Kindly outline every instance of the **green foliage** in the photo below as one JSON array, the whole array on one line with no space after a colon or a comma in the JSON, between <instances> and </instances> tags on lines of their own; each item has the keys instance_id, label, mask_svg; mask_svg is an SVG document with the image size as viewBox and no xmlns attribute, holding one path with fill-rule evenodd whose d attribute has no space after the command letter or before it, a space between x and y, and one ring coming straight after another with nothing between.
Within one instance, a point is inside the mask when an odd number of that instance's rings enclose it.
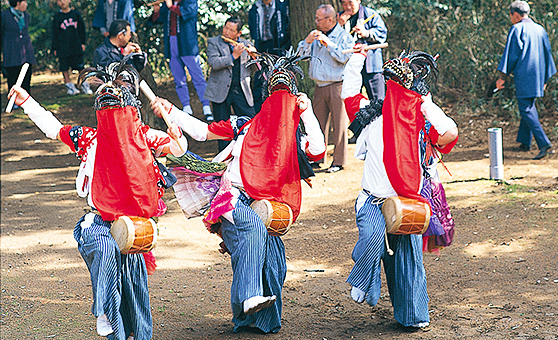
<instances>
[{"instance_id":1,"label":"green foliage","mask_svg":"<svg viewBox=\"0 0 558 340\"><path fill-rule=\"evenodd\" d=\"M385 52L384 59L393 57L403 50L418 49L433 54L440 53L439 65L440 73L437 86L432 90L442 103L461 102L464 110L496 112L500 116L517 117L517 108L513 88L513 81L508 81L504 91L500 91L489 101L484 100L485 88L496 79L496 71L511 23L507 14L510 1L462 0L437 1L433 0L362 0L364 5L377 9L385 20L389 30L388 37L389 47ZM38 63L37 70L58 70L57 60L50 52L52 16L59 8L53 0L29 0L28 11L32 17L30 31ZM221 28L229 14L239 15L247 23L247 12L254 0L227 1L223 0L199 1L198 38L202 59L206 59L206 47L208 38L221 34ZM146 3L136 0L136 25L140 46L149 53L149 60L154 71L164 78L170 74L164 54L163 29L160 25L153 26L148 23L152 10ZM555 61L558 60L558 2L554 0L530 0L532 19L547 29L554 51ZM86 64L91 64L94 49L102 42L102 35L90 27L97 4L95 0L73 0L72 5L80 12L86 23L88 35L85 57ZM545 97L538 101L541 116L554 114L558 109L558 75L548 82ZM292 13L293 25L297 25L296 20L313 20L313 13ZM245 38L249 37L247 24L242 31ZM7 8L7 1L3 0L3 8Z\"/></svg>"},{"instance_id":2,"label":"green foliage","mask_svg":"<svg viewBox=\"0 0 558 340\"><path fill-rule=\"evenodd\" d=\"M248 38L249 34L247 25L248 15L248 10L251 5L251 1L247 0L236 1L210 0L205 1L199 1L198 24L198 41L203 64L207 60L206 55L207 39L221 34L221 29L228 17L233 14L239 16L245 24L243 31L244 36ZM136 28L138 36L140 40L140 45L149 53L149 61L154 71L162 77L169 76L171 71L168 68L168 64L164 56L163 26L159 25L153 25L148 22L152 12L151 7L145 6L138 7L136 3ZM208 67L204 67L204 71L208 72Z\"/></svg>"},{"instance_id":3,"label":"green foliage","mask_svg":"<svg viewBox=\"0 0 558 340\"><path fill-rule=\"evenodd\" d=\"M392 57L404 50L422 50L432 54L440 53L439 66L440 74L437 88L433 91L446 101L460 101L469 104L469 109L489 109L493 107L499 108L499 114L515 116L517 111L512 81L506 82L507 90L498 92L494 97L493 102L488 103L483 99L487 86L497 78L496 72L505 44L508 31L511 25L508 9L511 1L463 0L438 1L430 0L388 0L368 1L363 2L380 11L388 27L388 38L390 46L385 54L384 59ZM554 0L535 0L529 2L531 7L531 18L542 25L548 31L556 62L558 54L558 19L558 3ZM558 77L554 76L548 84L545 97L540 101L541 115L552 114L558 110Z\"/></svg>"}]
</instances>

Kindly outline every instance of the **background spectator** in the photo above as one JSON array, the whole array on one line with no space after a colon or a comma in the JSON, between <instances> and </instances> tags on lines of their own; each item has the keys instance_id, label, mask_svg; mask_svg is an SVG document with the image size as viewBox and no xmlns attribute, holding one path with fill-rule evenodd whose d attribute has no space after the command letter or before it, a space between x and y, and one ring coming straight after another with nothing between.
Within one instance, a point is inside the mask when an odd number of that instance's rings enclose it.
<instances>
[{"instance_id":1,"label":"background spectator","mask_svg":"<svg viewBox=\"0 0 558 340\"><path fill-rule=\"evenodd\" d=\"M3 56L2 71L7 80L9 90L16 82L23 64L30 63L29 68L21 86L30 93L30 86L32 70L32 65L36 64L33 47L28 33L30 18L29 14L26 12L28 5L27 1L9 0L10 8L1 12L1 35L2 39L1 43Z\"/></svg>"},{"instance_id":2,"label":"background spectator","mask_svg":"<svg viewBox=\"0 0 558 340\"><path fill-rule=\"evenodd\" d=\"M118 19L113 21L109 29L109 37L105 38L104 42L95 50L94 54L93 63L95 67L105 67L114 62L118 62L131 52L141 53L131 58L129 62L131 64L138 70L138 72L142 70L146 61L146 57L145 53L142 53L139 44L129 42L132 37L132 35L130 23L122 19Z\"/></svg>"},{"instance_id":3,"label":"background spectator","mask_svg":"<svg viewBox=\"0 0 558 340\"><path fill-rule=\"evenodd\" d=\"M253 96L250 87L250 76L249 71L245 66L250 58L246 50L246 46L251 43L240 37L243 24L239 17L229 17L223 28L222 35L227 38L237 42L237 44L233 44L225 42L220 35L209 39L207 50L208 63L211 68L211 72L207 82L208 86L204 98L210 100L212 104L214 117L216 122L229 119L231 115L231 108L234 108L234 114L238 116L246 116L255 117ZM219 152L227 146L229 142L219 140Z\"/></svg>"},{"instance_id":4,"label":"background spectator","mask_svg":"<svg viewBox=\"0 0 558 340\"><path fill-rule=\"evenodd\" d=\"M340 13L338 18L339 24L343 26L349 32L354 31L353 36L357 43L368 44L368 45L382 43L386 42L387 36L387 29L384 22L378 12L370 8L361 5L361 0L342 0L342 4L344 11ZM382 49L368 50L365 66L362 71L363 83L370 100L381 99L385 98L385 81L382 74L383 70L383 66ZM363 25L366 20L370 20Z\"/></svg>"},{"instance_id":5,"label":"background spectator","mask_svg":"<svg viewBox=\"0 0 558 340\"><path fill-rule=\"evenodd\" d=\"M56 57L58 57L60 71L63 73L64 81L68 94L73 95L80 93L74 83L70 80L69 69L80 71L84 69L83 51L85 50L85 42L86 38L85 31L85 25L81 16L78 11L70 7L71 0L56 0L60 10L53 16L52 35L52 50ZM81 87L83 92L87 94L92 94L90 87L88 82L84 82Z\"/></svg>"},{"instance_id":6,"label":"background spectator","mask_svg":"<svg viewBox=\"0 0 558 340\"><path fill-rule=\"evenodd\" d=\"M257 51L262 52L279 55L283 55L285 51L291 47L290 33L289 0L257 0L251 7L248 14L248 20L251 38L254 42ZM252 89L254 96L254 106L255 112L259 112L262 104L262 90L263 80L261 77L261 72L257 70L252 83Z\"/></svg>"},{"instance_id":7,"label":"background spectator","mask_svg":"<svg viewBox=\"0 0 558 340\"><path fill-rule=\"evenodd\" d=\"M204 115L208 121L212 121L213 119L208 99L204 99L207 84L200 65L200 61L197 30L198 8L197 0L166 0L161 6L157 5L154 6L154 12L151 18L152 22L160 23L164 24L165 56L170 59L170 68L173 75L177 94L183 106L182 111L193 114L191 106L186 74L184 68L187 68L199 98L202 103Z\"/></svg>"},{"instance_id":8,"label":"background spectator","mask_svg":"<svg viewBox=\"0 0 558 340\"><path fill-rule=\"evenodd\" d=\"M510 18L513 25L509 31L504 52L497 70L503 74L496 84L498 89L502 89L507 75L513 73L514 77L516 92L521 119L517 137L520 151L529 151L531 147L531 142L533 135L540 151L533 159L540 159L545 157L552 146L540 123L538 114L535 104L536 97L543 97L547 81L556 73L556 69L552 54L548 35L542 26L532 21L528 16L530 11L529 5L524 1L515 1L510 6Z\"/></svg>"},{"instance_id":9,"label":"background spectator","mask_svg":"<svg viewBox=\"0 0 558 340\"><path fill-rule=\"evenodd\" d=\"M108 37L110 27L113 21L117 19L122 19L127 21L130 23L131 31L134 32L136 31L134 16L134 5L133 0L98 0L98 4L93 18L92 27L99 30L104 37Z\"/></svg>"},{"instance_id":10,"label":"background spectator","mask_svg":"<svg viewBox=\"0 0 558 340\"><path fill-rule=\"evenodd\" d=\"M347 131L349 121L341 95L342 81L342 75L345 63L349 60L351 54L343 54L341 50L353 48L354 42L353 38L337 22L336 13L332 5L320 5L316 11L315 18L317 29L310 32L305 40L300 41L298 47L300 55L311 55L309 77L315 81L313 104L315 114L319 121L327 144L329 136L330 122L333 126L333 142L335 146L333 156L333 161L331 165L326 171L332 173L342 170L347 161L347 148L348 144Z\"/></svg>"}]
</instances>

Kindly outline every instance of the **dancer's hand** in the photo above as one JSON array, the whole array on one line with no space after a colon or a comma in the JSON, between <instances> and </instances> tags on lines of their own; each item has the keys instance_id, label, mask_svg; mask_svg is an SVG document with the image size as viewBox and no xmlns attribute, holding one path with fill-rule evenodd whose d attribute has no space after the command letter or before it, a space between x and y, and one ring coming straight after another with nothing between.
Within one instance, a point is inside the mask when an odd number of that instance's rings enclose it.
<instances>
[{"instance_id":1,"label":"dancer's hand","mask_svg":"<svg viewBox=\"0 0 558 340\"><path fill-rule=\"evenodd\" d=\"M28 92L26 90L19 86L14 85L11 89L9 93L8 98L12 98L10 97L15 96L15 104L19 106L25 102L30 96Z\"/></svg>"},{"instance_id":2,"label":"dancer's hand","mask_svg":"<svg viewBox=\"0 0 558 340\"><path fill-rule=\"evenodd\" d=\"M300 112L304 112L309 106L310 104L310 100L306 94L301 92L300 92L298 93L297 94L297 104L299 107Z\"/></svg>"},{"instance_id":3,"label":"dancer's hand","mask_svg":"<svg viewBox=\"0 0 558 340\"><path fill-rule=\"evenodd\" d=\"M359 51L353 53L358 53L364 55L366 58L367 54L367 51L365 50L366 44L355 44L352 49L359 50Z\"/></svg>"},{"instance_id":4,"label":"dancer's hand","mask_svg":"<svg viewBox=\"0 0 558 340\"><path fill-rule=\"evenodd\" d=\"M167 133L172 139L177 140L181 137L182 137L182 132L178 126L174 123L171 123L167 130Z\"/></svg>"},{"instance_id":5,"label":"dancer's hand","mask_svg":"<svg viewBox=\"0 0 558 340\"><path fill-rule=\"evenodd\" d=\"M150 104L152 109L154 113L157 117L162 118L163 113L168 113L171 109L172 108L172 104L167 100L159 97L156 97ZM160 111L164 109L164 112Z\"/></svg>"}]
</instances>

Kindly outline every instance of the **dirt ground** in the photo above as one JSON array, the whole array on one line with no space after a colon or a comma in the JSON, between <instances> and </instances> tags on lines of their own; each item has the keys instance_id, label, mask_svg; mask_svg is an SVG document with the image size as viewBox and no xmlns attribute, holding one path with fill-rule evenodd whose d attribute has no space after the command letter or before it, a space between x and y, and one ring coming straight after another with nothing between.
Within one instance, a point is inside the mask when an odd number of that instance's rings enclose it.
<instances>
[{"instance_id":1,"label":"dirt ground","mask_svg":"<svg viewBox=\"0 0 558 340\"><path fill-rule=\"evenodd\" d=\"M318 171L311 189L304 184L302 213L290 232L283 237L286 247L288 271L284 289L283 328L276 334L232 333L230 304L231 269L229 256L218 253L219 238L208 233L199 218L185 219L170 189L164 198L170 209L159 221L159 242L154 251L159 267L149 282L155 339L514 339L558 339L558 157L555 153L540 161L531 160L538 150L522 153L514 150L518 121L504 121L494 116L454 114L461 136L458 146L443 161L452 175L439 168L457 227L453 245L443 250L440 255L426 254L424 258L430 299L431 327L416 332L401 327L394 319L385 283L380 301L376 307L354 303L349 296L349 286L345 281L352 266L351 251L358 237L353 206L360 187L363 163L351 157L346 170L333 174ZM95 319L91 313L91 287L87 269L79 254L72 234L75 223L88 209L85 201L76 195L74 181L79 162L64 144L47 139L20 111L1 115L1 339L99 339L95 331ZM91 96L68 97L58 76L38 75L33 78L35 97L65 124L95 125ZM503 127L504 145L505 181L489 181L489 164L486 128ZM191 142L191 150L209 158L218 150L215 141L204 144ZM558 146L558 116L543 119L552 142ZM161 95L178 103L172 84L159 87ZM2 83L2 110L5 106L6 84ZM196 101L193 106L196 114L201 116L201 105ZM445 108L451 114L457 111L453 108Z\"/></svg>"}]
</instances>

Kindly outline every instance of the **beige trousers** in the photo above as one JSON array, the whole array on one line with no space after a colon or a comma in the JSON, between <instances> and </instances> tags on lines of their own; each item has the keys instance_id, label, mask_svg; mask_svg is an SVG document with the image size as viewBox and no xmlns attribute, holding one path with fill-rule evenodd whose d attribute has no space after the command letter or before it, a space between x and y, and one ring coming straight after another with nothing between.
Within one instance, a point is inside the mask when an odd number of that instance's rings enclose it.
<instances>
[{"instance_id":1,"label":"beige trousers","mask_svg":"<svg viewBox=\"0 0 558 340\"><path fill-rule=\"evenodd\" d=\"M327 144L329 144L329 134L330 126L334 127L331 140L334 145L333 161L331 165L344 166L347 162L348 133L347 132L349 122L344 103L341 97L342 82L338 82L321 87L315 86L313 105L314 112L319 122Z\"/></svg>"}]
</instances>

